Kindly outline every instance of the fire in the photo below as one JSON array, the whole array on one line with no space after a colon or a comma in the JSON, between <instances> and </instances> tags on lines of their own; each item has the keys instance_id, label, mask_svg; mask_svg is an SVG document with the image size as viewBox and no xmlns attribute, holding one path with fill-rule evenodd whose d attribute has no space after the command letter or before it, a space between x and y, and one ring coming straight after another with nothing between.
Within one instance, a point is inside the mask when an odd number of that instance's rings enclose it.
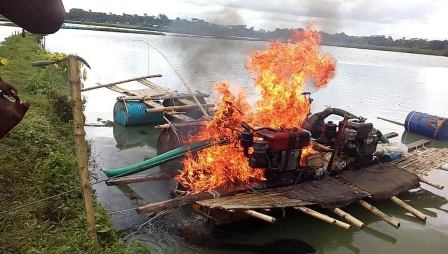
<instances>
[{"instance_id":1,"label":"fire","mask_svg":"<svg viewBox=\"0 0 448 254\"><path fill-rule=\"evenodd\" d=\"M318 88L324 87L335 74L335 61L328 55L319 55L319 49L320 37L318 32L308 27L304 32L296 32L292 38L303 38L300 42L291 41L286 43L276 41L271 43L269 48L252 53L247 69L254 73L255 86L260 92L260 98L256 104L256 108L252 110L247 101L244 93L240 91L235 95L230 92L228 83L222 83L216 86L220 98L216 106L217 110L214 117L200 133L193 137L193 140L200 140L224 136L232 138L230 144L222 146L215 146L201 151L196 154L189 154L184 160L184 169L177 179L185 188L194 193L211 190L221 187L227 187L251 182L264 180L263 170L250 167L237 138L243 120L253 126L277 128L291 128L301 126L310 113L310 101L302 94L305 82L310 81ZM311 147L303 150L304 155L312 152Z\"/></svg>"}]
</instances>

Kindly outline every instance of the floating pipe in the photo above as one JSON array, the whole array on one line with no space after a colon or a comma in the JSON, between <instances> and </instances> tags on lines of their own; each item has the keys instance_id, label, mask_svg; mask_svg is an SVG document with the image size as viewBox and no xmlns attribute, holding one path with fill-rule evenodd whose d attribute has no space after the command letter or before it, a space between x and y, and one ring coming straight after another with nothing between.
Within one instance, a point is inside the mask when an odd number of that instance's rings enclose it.
<instances>
[{"instance_id":1,"label":"floating pipe","mask_svg":"<svg viewBox=\"0 0 448 254\"><path fill-rule=\"evenodd\" d=\"M164 153L144 161L139 163L124 167L115 169L102 169L102 170L106 176L111 177L125 176L137 173L152 168L169 161L177 158L187 153L200 150L205 149L211 146L216 143L216 140L204 140L206 141L201 141L191 144L186 145ZM217 142L222 142L222 140L221 140Z\"/></svg>"}]
</instances>

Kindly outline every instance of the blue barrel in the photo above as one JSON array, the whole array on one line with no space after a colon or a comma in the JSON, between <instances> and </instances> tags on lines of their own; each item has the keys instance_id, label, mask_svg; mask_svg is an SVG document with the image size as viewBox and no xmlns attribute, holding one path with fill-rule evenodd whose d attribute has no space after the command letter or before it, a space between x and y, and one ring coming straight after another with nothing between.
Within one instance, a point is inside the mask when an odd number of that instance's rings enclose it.
<instances>
[{"instance_id":1,"label":"blue barrel","mask_svg":"<svg viewBox=\"0 0 448 254\"><path fill-rule=\"evenodd\" d=\"M113 113L114 121L124 126L132 126L146 124L159 124L163 122L163 113L146 113L146 109L148 109L147 105L139 101L125 101L119 100L115 103Z\"/></svg>"},{"instance_id":2,"label":"blue barrel","mask_svg":"<svg viewBox=\"0 0 448 254\"><path fill-rule=\"evenodd\" d=\"M415 111L411 111L408 115L405 121L405 130L412 132L431 138L441 140L448 140L448 119Z\"/></svg>"}]
</instances>

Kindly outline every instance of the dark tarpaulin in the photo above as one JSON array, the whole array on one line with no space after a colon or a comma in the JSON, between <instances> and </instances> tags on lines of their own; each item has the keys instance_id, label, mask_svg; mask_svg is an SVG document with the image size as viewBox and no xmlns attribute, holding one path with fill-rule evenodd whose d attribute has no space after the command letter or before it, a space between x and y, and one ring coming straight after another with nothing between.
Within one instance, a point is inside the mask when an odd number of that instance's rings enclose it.
<instances>
[{"instance_id":1,"label":"dark tarpaulin","mask_svg":"<svg viewBox=\"0 0 448 254\"><path fill-rule=\"evenodd\" d=\"M345 171L339 175L345 180L370 193L373 199L378 200L388 199L402 192L419 187L419 178L415 175L409 172L399 168L392 164L378 164L364 169Z\"/></svg>"},{"instance_id":2,"label":"dark tarpaulin","mask_svg":"<svg viewBox=\"0 0 448 254\"><path fill-rule=\"evenodd\" d=\"M296 199L317 204L322 207L331 209L339 207L343 207L351 203L356 202L369 195L367 192L359 192L338 180L332 177L327 177L322 180L302 183L297 185L278 188L276 191L281 195L292 199Z\"/></svg>"}]
</instances>

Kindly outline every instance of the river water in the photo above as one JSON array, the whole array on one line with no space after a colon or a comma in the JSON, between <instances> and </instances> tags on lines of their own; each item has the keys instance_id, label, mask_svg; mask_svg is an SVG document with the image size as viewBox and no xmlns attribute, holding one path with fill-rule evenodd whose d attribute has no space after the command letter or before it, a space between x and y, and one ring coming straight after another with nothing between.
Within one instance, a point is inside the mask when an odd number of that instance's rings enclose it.
<instances>
[{"instance_id":1,"label":"river water","mask_svg":"<svg viewBox=\"0 0 448 254\"><path fill-rule=\"evenodd\" d=\"M293 249L300 253L304 243L310 244L320 253L444 253L448 246L448 219L447 190L438 190L422 184L422 188L400 196L415 207L429 215L427 223L422 224L389 202L379 203L378 208L400 219L402 225L398 230L381 221L354 205L344 209L369 224L367 229L346 232L336 227L302 215L290 214L273 225L268 225L255 221L248 221L235 225L212 229L202 225L203 221L186 210L177 211L142 227L138 232L134 229L146 221L147 217L130 212L112 214L115 227L128 233L128 237L145 241L155 253L281 253L282 248ZM260 42L172 36L161 36L75 30L62 30L54 35L47 36L46 47L53 52L75 53L86 59L92 68L88 73L87 86L115 81L150 74L160 74L164 76L153 81L172 89L183 91L183 86L163 58L145 44L145 40L155 45L161 49L194 89L212 93L214 84L223 80L248 90L249 98L254 101L257 96L250 73L246 72L244 66L251 51L267 47L267 42ZM448 115L448 58L444 57L323 46L322 51L329 53L337 60L337 74L327 87L313 93L313 111L318 111L327 106L340 107L367 118L384 133L395 131L401 135L397 140L409 143L421 137L404 132L402 127L378 120L379 116L403 122L407 114L413 110L444 116ZM150 127L115 128L88 128L87 132L93 148L92 164L97 168L115 168L142 161L146 158L156 155L158 132ZM169 198L168 190L175 184L166 180L157 182L134 184L120 188L98 185L94 187L101 203L111 212L134 207L149 202L159 201ZM98 118L112 121L112 110L118 94L105 88L87 92L86 122L96 122ZM448 186L448 171L434 171L429 177ZM0 27L0 39L10 35L16 28ZM155 168L152 173L166 172L167 168ZM436 142L436 146L448 146L448 143ZM129 84L128 88L135 88L137 84ZM97 178L104 179L99 172Z\"/></svg>"}]
</instances>

